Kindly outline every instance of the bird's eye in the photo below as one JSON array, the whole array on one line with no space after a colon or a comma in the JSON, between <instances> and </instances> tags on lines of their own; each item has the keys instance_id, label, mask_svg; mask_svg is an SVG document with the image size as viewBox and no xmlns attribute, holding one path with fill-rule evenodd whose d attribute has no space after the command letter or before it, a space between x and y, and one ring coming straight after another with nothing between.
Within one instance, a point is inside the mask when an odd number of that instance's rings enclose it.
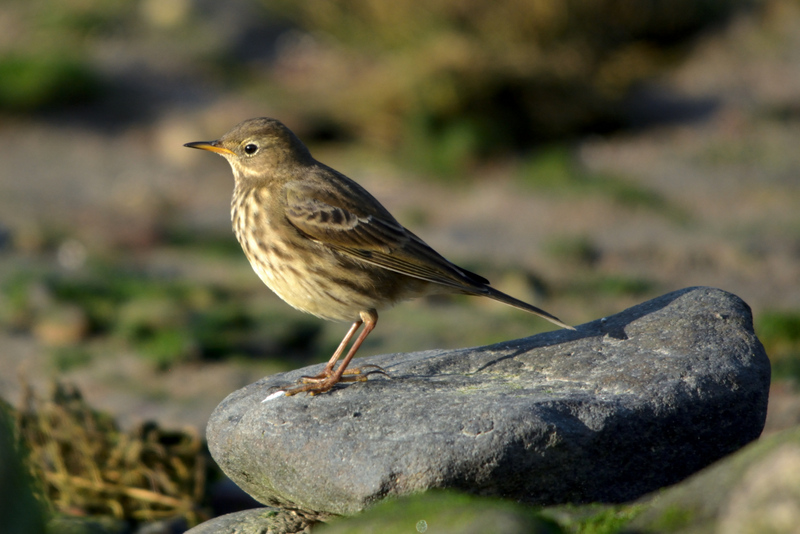
<instances>
[{"instance_id":1,"label":"bird's eye","mask_svg":"<svg viewBox=\"0 0 800 534\"><path fill-rule=\"evenodd\" d=\"M258 148L257 144L249 143L244 148L245 153L249 155L252 155L257 152Z\"/></svg>"}]
</instances>

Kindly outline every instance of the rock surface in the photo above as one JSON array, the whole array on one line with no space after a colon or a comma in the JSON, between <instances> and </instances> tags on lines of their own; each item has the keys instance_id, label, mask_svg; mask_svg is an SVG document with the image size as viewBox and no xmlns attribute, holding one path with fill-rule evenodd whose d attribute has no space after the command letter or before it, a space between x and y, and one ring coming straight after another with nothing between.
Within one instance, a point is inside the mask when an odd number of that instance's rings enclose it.
<instances>
[{"instance_id":1,"label":"rock surface","mask_svg":"<svg viewBox=\"0 0 800 534\"><path fill-rule=\"evenodd\" d=\"M185 532L185 534L292 534L309 532L310 522L290 512L269 507L244 510L224 515L204 522Z\"/></svg>"},{"instance_id":2,"label":"rock surface","mask_svg":"<svg viewBox=\"0 0 800 534\"><path fill-rule=\"evenodd\" d=\"M375 356L354 362L378 364L393 378L372 377L368 382L346 384L322 396L281 396L262 403L271 393L321 369L321 365L267 377L231 394L214 410L206 434L214 458L232 480L262 503L287 509L314 520L354 513L386 497L437 488L453 488L484 495L496 495L536 504L627 501L678 481L759 437L765 420L771 364L753 331L751 310L740 298L720 290L702 287L679 290L644 303L613 316L579 326L577 332L562 330L481 348Z\"/></svg>"}]
</instances>

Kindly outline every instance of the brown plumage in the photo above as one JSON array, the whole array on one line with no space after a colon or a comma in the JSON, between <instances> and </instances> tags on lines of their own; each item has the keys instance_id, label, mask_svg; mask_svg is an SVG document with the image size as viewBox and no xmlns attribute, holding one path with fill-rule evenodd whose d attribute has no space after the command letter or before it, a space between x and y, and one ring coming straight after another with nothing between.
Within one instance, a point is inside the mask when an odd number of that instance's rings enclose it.
<instances>
[{"instance_id":1,"label":"brown plumage","mask_svg":"<svg viewBox=\"0 0 800 534\"><path fill-rule=\"evenodd\" d=\"M304 391L314 394L327 391L339 381L365 380L370 371L347 369L348 364L377 322L377 311L411 298L438 293L455 293L484 296L535 314L563 328L573 329L549 313L492 288L486 279L449 262L401 224L367 191L349 178L315 160L302 142L281 122L269 118L257 118L242 122L216 141L188 143L184 146L215 152L225 157L233 170L235 184L231 207L233 230L254 270L266 285L291 306L324 319L336 321L355 321L322 373L314 377L304 377L303 384L288 390L287 396ZM362 324L364 328L339 366L335 365Z\"/></svg>"}]
</instances>

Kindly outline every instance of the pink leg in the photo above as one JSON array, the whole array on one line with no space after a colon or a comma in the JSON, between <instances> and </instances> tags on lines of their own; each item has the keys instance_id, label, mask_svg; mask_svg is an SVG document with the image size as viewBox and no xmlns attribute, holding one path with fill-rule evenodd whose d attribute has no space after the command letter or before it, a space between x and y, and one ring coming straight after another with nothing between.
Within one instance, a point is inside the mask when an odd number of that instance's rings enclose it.
<instances>
[{"instance_id":1,"label":"pink leg","mask_svg":"<svg viewBox=\"0 0 800 534\"><path fill-rule=\"evenodd\" d=\"M363 323L363 321L359 319L353 323L338 347L324 369L321 373L312 377L303 377L304 380L313 381L318 381L330 377L333 371L335 364L341 356L347 346L350 342L353 336L358 330Z\"/></svg>"},{"instance_id":2,"label":"pink leg","mask_svg":"<svg viewBox=\"0 0 800 534\"><path fill-rule=\"evenodd\" d=\"M306 384L291 389L286 392L287 397L305 391L312 395L328 391L337 383L341 381L364 381L369 373L364 373L361 377L351 377L341 378L346 374L358 375L362 373L361 367L347 371L347 367L364 341L377 324L378 315L375 310L360 312L361 320L356 321L351 327L340 345L320 375L305 378ZM333 367L349 342L362 323L364 328L354 342L346 356L334 373ZM383 372L378 367L376 372Z\"/></svg>"}]
</instances>

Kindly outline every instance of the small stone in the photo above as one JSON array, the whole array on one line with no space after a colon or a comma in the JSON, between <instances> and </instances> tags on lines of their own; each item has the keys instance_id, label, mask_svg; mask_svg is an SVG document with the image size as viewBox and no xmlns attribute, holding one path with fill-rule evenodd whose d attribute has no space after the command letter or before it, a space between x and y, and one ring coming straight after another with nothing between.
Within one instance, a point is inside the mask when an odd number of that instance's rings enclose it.
<instances>
[{"instance_id":1,"label":"small stone","mask_svg":"<svg viewBox=\"0 0 800 534\"><path fill-rule=\"evenodd\" d=\"M709 532L731 534L798 534L800 524L800 428L796 427L765 437L707 468L679 484L644 499L645 510L628 525L628 531L643 534L670 532Z\"/></svg>"},{"instance_id":2,"label":"small stone","mask_svg":"<svg viewBox=\"0 0 800 534\"><path fill-rule=\"evenodd\" d=\"M766 457L750 466L739 485L734 489L723 511L719 531L732 534L785 533L800 533L800 443L784 444Z\"/></svg>"}]
</instances>

